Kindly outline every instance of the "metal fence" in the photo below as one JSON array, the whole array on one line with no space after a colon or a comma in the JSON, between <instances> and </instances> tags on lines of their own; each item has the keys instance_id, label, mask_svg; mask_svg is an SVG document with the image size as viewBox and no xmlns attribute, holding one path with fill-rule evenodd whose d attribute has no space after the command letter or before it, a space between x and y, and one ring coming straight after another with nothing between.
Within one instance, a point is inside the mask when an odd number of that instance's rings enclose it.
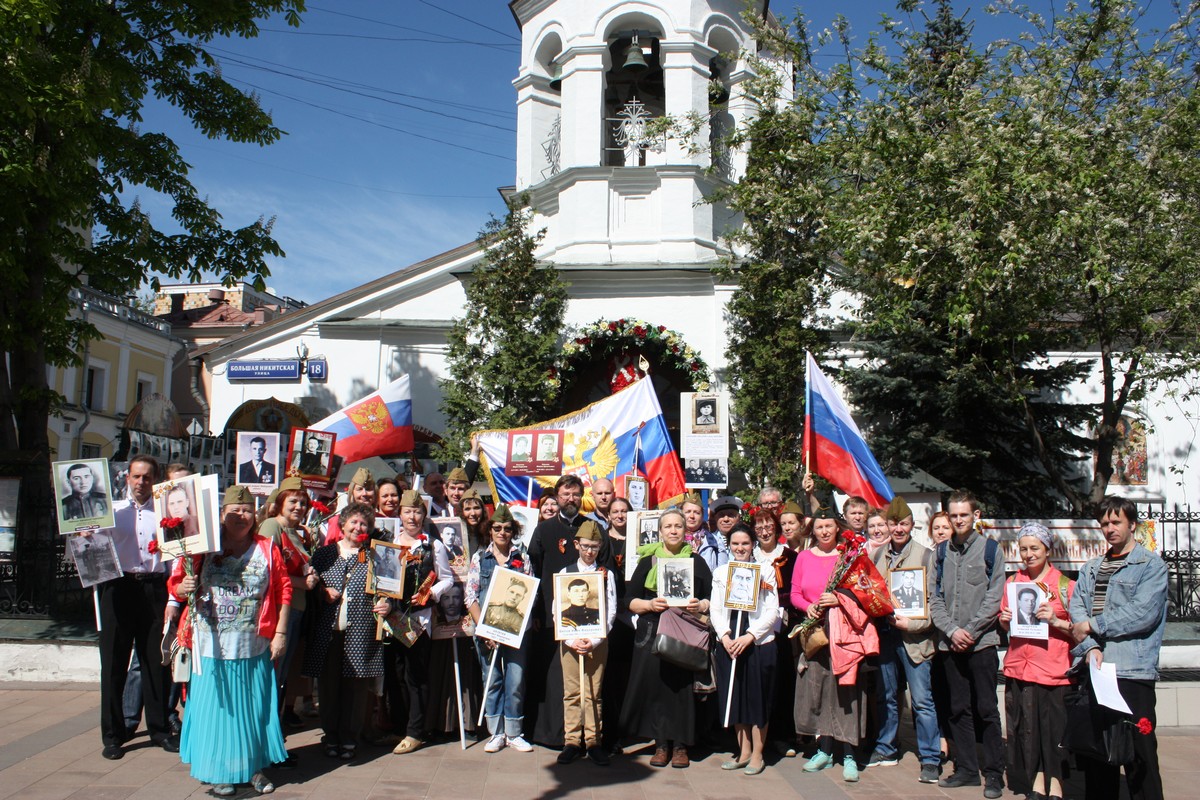
<instances>
[{"instance_id":1,"label":"metal fence","mask_svg":"<svg viewBox=\"0 0 1200 800\"><path fill-rule=\"evenodd\" d=\"M1200 541L1200 512L1193 511L1190 506L1167 511L1165 506L1150 506L1146 518L1154 522L1160 553L1168 567L1169 580L1168 593L1168 620L1174 622L1200 622Z\"/></svg>"},{"instance_id":2,"label":"metal fence","mask_svg":"<svg viewBox=\"0 0 1200 800\"><path fill-rule=\"evenodd\" d=\"M63 621L85 621L93 618L92 590L82 587L73 562L65 552L64 541L60 538L22 545L16 553L0 560L0 617L15 618L53 619Z\"/></svg>"}]
</instances>

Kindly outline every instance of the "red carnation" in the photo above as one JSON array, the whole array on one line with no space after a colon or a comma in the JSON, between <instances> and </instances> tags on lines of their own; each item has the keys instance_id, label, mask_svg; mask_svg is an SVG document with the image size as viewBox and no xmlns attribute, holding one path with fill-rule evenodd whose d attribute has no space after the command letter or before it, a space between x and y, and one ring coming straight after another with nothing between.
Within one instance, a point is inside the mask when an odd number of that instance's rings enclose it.
<instances>
[{"instance_id":1,"label":"red carnation","mask_svg":"<svg viewBox=\"0 0 1200 800\"><path fill-rule=\"evenodd\" d=\"M158 542L156 539L150 541L147 547L148 552L152 555L157 553L159 549Z\"/></svg>"},{"instance_id":2,"label":"red carnation","mask_svg":"<svg viewBox=\"0 0 1200 800\"><path fill-rule=\"evenodd\" d=\"M839 543L836 547L837 552L841 553L845 553L847 548L845 543Z\"/></svg>"},{"instance_id":3,"label":"red carnation","mask_svg":"<svg viewBox=\"0 0 1200 800\"><path fill-rule=\"evenodd\" d=\"M623 318L618 321L618 325L622 327L626 325L627 320Z\"/></svg>"},{"instance_id":4,"label":"red carnation","mask_svg":"<svg viewBox=\"0 0 1200 800\"><path fill-rule=\"evenodd\" d=\"M615 332L617 328L617 323L613 322L609 322L608 329Z\"/></svg>"},{"instance_id":5,"label":"red carnation","mask_svg":"<svg viewBox=\"0 0 1200 800\"><path fill-rule=\"evenodd\" d=\"M634 331L633 331L636 337L641 338L645 336L645 330L640 326L635 326Z\"/></svg>"},{"instance_id":6,"label":"red carnation","mask_svg":"<svg viewBox=\"0 0 1200 800\"><path fill-rule=\"evenodd\" d=\"M169 530L180 527L184 524L184 520L177 517L164 517L160 523L160 527L165 530Z\"/></svg>"},{"instance_id":7,"label":"red carnation","mask_svg":"<svg viewBox=\"0 0 1200 800\"><path fill-rule=\"evenodd\" d=\"M314 500L312 506L317 512L323 515L329 515L331 512L330 508L325 504L320 501Z\"/></svg>"},{"instance_id":8,"label":"red carnation","mask_svg":"<svg viewBox=\"0 0 1200 800\"><path fill-rule=\"evenodd\" d=\"M370 533L368 532L355 536L355 542L359 544L365 543L370 537Z\"/></svg>"},{"instance_id":9,"label":"red carnation","mask_svg":"<svg viewBox=\"0 0 1200 800\"><path fill-rule=\"evenodd\" d=\"M691 366L692 371L699 371L700 367L699 363L695 362L693 362Z\"/></svg>"},{"instance_id":10,"label":"red carnation","mask_svg":"<svg viewBox=\"0 0 1200 800\"><path fill-rule=\"evenodd\" d=\"M666 327L662 325L659 325L657 329L660 334L665 332L666 331Z\"/></svg>"},{"instance_id":11,"label":"red carnation","mask_svg":"<svg viewBox=\"0 0 1200 800\"><path fill-rule=\"evenodd\" d=\"M680 351L680 349L678 345L673 345L671 348L671 352L674 354L678 354Z\"/></svg>"},{"instance_id":12,"label":"red carnation","mask_svg":"<svg viewBox=\"0 0 1200 800\"><path fill-rule=\"evenodd\" d=\"M1153 730L1153 725L1148 718L1143 717L1137 721L1136 726L1139 733L1143 735L1149 735Z\"/></svg>"},{"instance_id":13,"label":"red carnation","mask_svg":"<svg viewBox=\"0 0 1200 800\"><path fill-rule=\"evenodd\" d=\"M512 569L518 570L522 570L524 566L523 561L519 558L514 558L509 562Z\"/></svg>"}]
</instances>

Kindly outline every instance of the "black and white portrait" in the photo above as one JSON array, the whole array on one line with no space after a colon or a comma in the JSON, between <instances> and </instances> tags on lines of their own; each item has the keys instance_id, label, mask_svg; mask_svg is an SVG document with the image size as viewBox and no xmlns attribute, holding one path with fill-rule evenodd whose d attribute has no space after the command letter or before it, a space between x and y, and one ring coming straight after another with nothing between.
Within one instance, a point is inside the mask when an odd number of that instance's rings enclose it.
<instances>
[{"instance_id":1,"label":"black and white portrait","mask_svg":"<svg viewBox=\"0 0 1200 800\"><path fill-rule=\"evenodd\" d=\"M760 565L756 563L736 562L730 562L728 566L729 570L729 579L725 589L724 606L729 609L753 612L757 609L758 603L760 577Z\"/></svg>"},{"instance_id":2,"label":"black and white portrait","mask_svg":"<svg viewBox=\"0 0 1200 800\"><path fill-rule=\"evenodd\" d=\"M60 534L86 528L111 527L113 523L113 502L109 488L109 473L106 459L92 459L70 462L54 462L53 469L59 494L58 514Z\"/></svg>"},{"instance_id":3,"label":"black and white portrait","mask_svg":"<svg viewBox=\"0 0 1200 800\"><path fill-rule=\"evenodd\" d=\"M926 576L924 567L893 569L889 576L889 588L893 597L894 615L914 619L922 619L927 618Z\"/></svg>"},{"instance_id":4,"label":"black and white portrait","mask_svg":"<svg viewBox=\"0 0 1200 800\"><path fill-rule=\"evenodd\" d=\"M670 606L685 606L694 597L694 564L691 558L670 558L658 560L658 596L665 598Z\"/></svg>"}]
</instances>

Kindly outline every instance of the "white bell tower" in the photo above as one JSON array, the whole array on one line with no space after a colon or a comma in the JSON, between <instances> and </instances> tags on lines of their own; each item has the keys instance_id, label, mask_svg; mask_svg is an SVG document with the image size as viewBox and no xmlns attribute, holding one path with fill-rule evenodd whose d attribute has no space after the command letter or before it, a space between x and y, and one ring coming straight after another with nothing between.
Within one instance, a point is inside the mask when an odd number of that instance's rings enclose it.
<instances>
[{"instance_id":1,"label":"white bell tower","mask_svg":"<svg viewBox=\"0 0 1200 800\"><path fill-rule=\"evenodd\" d=\"M559 265L646 267L673 265L710 265L722 256L721 234L736 220L721 206L702 202L717 186L736 177L745 162L741 155L710 146L749 113L738 86L747 76L746 56L757 51L751 30L741 17L744 0L513 0L509 5L522 31L522 58L516 81L518 115L516 192L529 192L537 216L533 227L548 230L538 255ZM696 140L690 143L660 133L664 116L682 122L696 117L704 123Z\"/></svg>"}]
</instances>

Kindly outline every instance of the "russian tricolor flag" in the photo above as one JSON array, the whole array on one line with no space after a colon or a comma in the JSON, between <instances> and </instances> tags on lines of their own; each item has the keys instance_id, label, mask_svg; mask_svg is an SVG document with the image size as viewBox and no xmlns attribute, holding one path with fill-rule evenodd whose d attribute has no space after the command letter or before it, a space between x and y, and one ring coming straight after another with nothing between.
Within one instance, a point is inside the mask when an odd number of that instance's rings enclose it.
<instances>
[{"instance_id":1,"label":"russian tricolor flag","mask_svg":"<svg viewBox=\"0 0 1200 800\"><path fill-rule=\"evenodd\" d=\"M821 371L811 353L806 354L806 415L803 439L803 451L807 469L822 476L846 495L863 497L873 508L884 508L894 496L886 477L870 450L847 408L826 376Z\"/></svg>"},{"instance_id":2,"label":"russian tricolor flag","mask_svg":"<svg viewBox=\"0 0 1200 800\"><path fill-rule=\"evenodd\" d=\"M519 430L553 429L565 431L564 470L579 474L586 487L599 478L616 479L620 476L635 472L647 478L650 486L649 508L673 499L685 493L683 472L650 379L644 377L617 393L564 417L524 426ZM486 476L496 502L525 506L527 497L535 503L542 493L536 479L506 475L508 430L493 430L478 433ZM606 451L611 442L616 448L615 465L607 468L596 463L599 455ZM544 478L552 484L558 475Z\"/></svg>"},{"instance_id":3,"label":"russian tricolor flag","mask_svg":"<svg viewBox=\"0 0 1200 800\"><path fill-rule=\"evenodd\" d=\"M375 456L400 454L412 451L414 442L412 420L412 408L409 377L406 373L374 393L334 413L312 426L315 429L337 434L333 454L341 457L348 463Z\"/></svg>"}]
</instances>

